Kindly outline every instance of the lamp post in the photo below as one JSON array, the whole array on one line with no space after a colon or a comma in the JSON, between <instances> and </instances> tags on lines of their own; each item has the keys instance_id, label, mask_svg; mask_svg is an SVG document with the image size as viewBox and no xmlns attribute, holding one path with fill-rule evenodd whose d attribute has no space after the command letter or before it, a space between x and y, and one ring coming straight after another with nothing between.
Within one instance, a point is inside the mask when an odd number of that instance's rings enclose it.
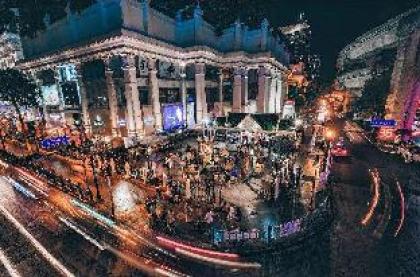
<instances>
[{"instance_id":1,"label":"lamp post","mask_svg":"<svg viewBox=\"0 0 420 277\"><path fill-rule=\"evenodd\" d=\"M111 176L111 172L108 166L105 171L106 171L106 175L107 185L110 193L111 209L111 215L114 220L115 218L115 208L113 198L112 183Z\"/></svg>"}]
</instances>

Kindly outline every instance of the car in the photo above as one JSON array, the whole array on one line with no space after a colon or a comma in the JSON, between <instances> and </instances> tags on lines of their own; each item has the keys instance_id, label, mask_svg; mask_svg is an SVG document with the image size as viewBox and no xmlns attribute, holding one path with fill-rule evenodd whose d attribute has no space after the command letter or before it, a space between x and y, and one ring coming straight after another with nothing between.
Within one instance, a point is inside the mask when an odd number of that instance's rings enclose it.
<instances>
[{"instance_id":1,"label":"car","mask_svg":"<svg viewBox=\"0 0 420 277\"><path fill-rule=\"evenodd\" d=\"M350 153L347 147L343 144L340 143L335 145L331 148L331 155L334 157L349 157L350 155Z\"/></svg>"},{"instance_id":2,"label":"car","mask_svg":"<svg viewBox=\"0 0 420 277\"><path fill-rule=\"evenodd\" d=\"M413 156L412 158L413 162L417 162L420 163L420 149L418 148L414 151L413 152Z\"/></svg>"},{"instance_id":3,"label":"car","mask_svg":"<svg viewBox=\"0 0 420 277\"><path fill-rule=\"evenodd\" d=\"M407 158L406 156L405 159L407 162L420 162L420 148L416 147L413 148L409 151L410 153Z\"/></svg>"}]
</instances>

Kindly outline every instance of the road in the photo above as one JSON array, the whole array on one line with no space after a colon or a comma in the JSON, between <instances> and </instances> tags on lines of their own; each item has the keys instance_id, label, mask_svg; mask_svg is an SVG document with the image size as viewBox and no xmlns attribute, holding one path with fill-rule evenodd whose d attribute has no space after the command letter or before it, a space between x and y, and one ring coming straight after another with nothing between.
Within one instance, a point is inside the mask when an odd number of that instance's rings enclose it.
<instances>
[{"instance_id":1,"label":"road","mask_svg":"<svg viewBox=\"0 0 420 277\"><path fill-rule=\"evenodd\" d=\"M2 231L0 239L0 276L63 276L140 276L149 275L174 276L321 276L420 276L420 245L418 231L420 204L420 197L416 195L415 185L420 183L420 166L404 164L402 160L379 151L367 141L359 131L348 131L343 121L337 121L334 126L348 141L352 155L351 160L336 160L333 165L333 175L337 181L333 188L337 214L334 226L321 237L304 243L300 250L250 255L249 260L257 260L262 266L260 271L229 270L214 266L180 255L163 252L152 242L112 226L112 222L96 218L62 195L50 190L37 190L32 187L27 191L16 188L11 180L0 176L0 227ZM375 185L372 173L376 168L379 180ZM401 194L398 189L397 180L401 188Z\"/></svg>"},{"instance_id":2,"label":"road","mask_svg":"<svg viewBox=\"0 0 420 277\"><path fill-rule=\"evenodd\" d=\"M218 275L230 276L239 274L237 270L232 271L228 268L214 266L214 262L224 264L234 265L239 268L246 267L248 263L237 262L224 259L212 259L210 264L208 259L201 262L197 261L201 256L177 246L174 254L162 248L154 242L138 234L130 232L116 225L108 219L103 219L91 212L79 202L69 201L63 194L53 190L40 189L33 183L31 189L1 175L0 180L0 228L10 232L2 232L0 249L6 249L3 260L0 251L0 270L6 271L11 275L15 270L21 276L73 276L196 276L203 273L207 276ZM25 259L16 258L16 256L26 257L28 265L35 265L31 268L24 266ZM16 249L16 238L25 246ZM242 276L247 276L248 268L240 271ZM38 245L38 249L33 249L34 244Z\"/></svg>"},{"instance_id":3,"label":"road","mask_svg":"<svg viewBox=\"0 0 420 277\"><path fill-rule=\"evenodd\" d=\"M419 265L420 244L417 225L420 221L418 215L420 201L418 197L412 194L415 184L420 185L420 166L412 164L406 164L398 157L381 152L371 145L360 131L350 127L343 121L338 121L333 126L342 136L347 138L352 156L350 160L336 160L333 166L333 174L336 178L337 182L334 187L334 195L338 213L335 226L331 235L331 273L335 276L419 276L420 272ZM378 184L378 201L375 202L375 188L370 170L377 169L380 178ZM401 194L398 189L397 180L401 188ZM403 202L404 209L400 209Z\"/></svg>"}]
</instances>

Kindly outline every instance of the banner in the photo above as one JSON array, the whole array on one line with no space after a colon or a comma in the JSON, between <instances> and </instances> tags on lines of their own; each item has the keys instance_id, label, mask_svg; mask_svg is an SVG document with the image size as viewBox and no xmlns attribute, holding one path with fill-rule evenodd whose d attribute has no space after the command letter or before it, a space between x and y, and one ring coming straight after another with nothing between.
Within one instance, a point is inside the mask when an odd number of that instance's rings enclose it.
<instances>
[{"instance_id":1,"label":"banner","mask_svg":"<svg viewBox=\"0 0 420 277\"><path fill-rule=\"evenodd\" d=\"M185 122L183 118L182 117L183 113L183 109L182 104L168 104L163 106L163 127L165 131L169 131L181 128L184 124Z\"/></svg>"},{"instance_id":2,"label":"banner","mask_svg":"<svg viewBox=\"0 0 420 277\"><path fill-rule=\"evenodd\" d=\"M376 119L372 119L370 122L371 127L392 127L396 126L396 121L394 120Z\"/></svg>"},{"instance_id":3,"label":"banner","mask_svg":"<svg viewBox=\"0 0 420 277\"><path fill-rule=\"evenodd\" d=\"M44 100L46 105L49 106L58 106L60 103L60 99L58 90L56 85L51 85L49 86L42 86L41 90L42 92L43 100Z\"/></svg>"}]
</instances>

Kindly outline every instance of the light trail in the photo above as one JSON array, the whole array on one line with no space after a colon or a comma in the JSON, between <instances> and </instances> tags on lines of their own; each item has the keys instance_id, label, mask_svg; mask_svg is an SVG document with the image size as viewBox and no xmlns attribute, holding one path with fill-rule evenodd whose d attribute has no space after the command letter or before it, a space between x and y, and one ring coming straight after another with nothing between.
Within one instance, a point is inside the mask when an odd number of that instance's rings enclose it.
<instances>
[{"instance_id":1,"label":"light trail","mask_svg":"<svg viewBox=\"0 0 420 277\"><path fill-rule=\"evenodd\" d=\"M167 276L189 276L182 273L177 272L174 270L169 271L158 267L154 264L149 265L150 261L151 260L148 260L144 262L140 262L140 257L132 253L125 253L111 246L112 245L104 244L105 248L112 253L120 258L124 260L129 264L140 270L145 273L149 276L154 276L158 275Z\"/></svg>"},{"instance_id":2,"label":"light trail","mask_svg":"<svg viewBox=\"0 0 420 277\"><path fill-rule=\"evenodd\" d=\"M371 219L378 204L380 196L379 185L380 187L380 180L379 173L376 168L371 174L372 176L374 188L374 194L370 202L368 211L367 212L361 221L361 225L366 225L370 220Z\"/></svg>"},{"instance_id":3,"label":"light trail","mask_svg":"<svg viewBox=\"0 0 420 277\"><path fill-rule=\"evenodd\" d=\"M12 185L15 189L25 195L25 196L33 199L36 200L38 199L32 192L13 179L9 177L6 177L2 176L1 178L5 181Z\"/></svg>"},{"instance_id":4,"label":"light trail","mask_svg":"<svg viewBox=\"0 0 420 277\"><path fill-rule=\"evenodd\" d=\"M83 210L94 218L105 224L110 227L115 227L116 225L114 221L99 213L93 209L89 206L73 198L72 200L71 198L71 203L75 206Z\"/></svg>"},{"instance_id":5,"label":"light trail","mask_svg":"<svg viewBox=\"0 0 420 277\"><path fill-rule=\"evenodd\" d=\"M3 215L16 227L20 234L22 234L38 251L56 270L65 276L74 276L74 274L69 271L65 266L52 255L48 251L40 242L33 237L15 217L2 205L0 205L0 210Z\"/></svg>"},{"instance_id":6,"label":"light trail","mask_svg":"<svg viewBox=\"0 0 420 277\"><path fill-rule=\"evenodd\" d=\"M227 258L239 258L239 254L230 253L226 253L209 250L195 247L176 242L159 236L156 236L157 240L169 245L183 249L186 249L191 251L209 255L222 257Z\"/></svg>"},{"instance_id":7,"label":"light trail","mask_svg":"<svg viewBox=\"0 0 420 277\"><path fill-rule=\"evenodd\" d=\"M394 234L394 237L398 236L399 233L404 223L405 217L405 200L404 195L401 188L400 183L397 181L396 180L397 187L400 197L400 219L399 224Z\"/></svg>"},{"instance_id":8,"label":"light trail","mask_svg":"<svg viewBox=\"0 0 420 277\"><path fill-rule=\"evenodd\" d=\"M17 271L12 263L8 258L1 248L0 249L0 261L4 266L11 277L21 277L21 276L18 271Z\"/></svg>"},{"instance_id":9,"label":"light trail","mask_svg":"<svg viewBox=\"0 0 420 277\"><path fill-rule=\"evenodd\" d=\"M94 245L102 251L105 249L99 242L76 226L68 220L64 218L60 217L59 216L59 220L62 222L74 231L82 236L88 241Z\"/></svg>"},{"instance_id":10,"label":"light trail","mask_svg":"<svg viewBox=\"0 0 420 277\"><path fill-rule=\"evenodd\" d=\"M31 175L23 170L19 169L20 168L15 168L20 174L18 175L26 181L28 185L44 196L48 197L48 190L45 190L45 186L43 182L36 178Z\"/></svg>"},{"instance_id":11,"label":"light trail","mask_svg":"<svg viewBox=\"0 0 420 277\"><path fill-rule=\"evenodd\" d=\"M199 260L206 262L235 268L247 268L251 269L252 268L256 269L261 267L261 264L257 263L230 261L200 255L183 249L178 248L174 248L176 252L185 256Z\"/></svg>"},{"instance_id":12,"label":"light trail","mask_svg":"<svg viewBox=\"0 0 420 277\"><path fill-rule=\"evenodd\" d=\"M179 275L173 273L163 269L159 268L155 268L155 272L160 275L162 276L173 277L178 277Z\"/></svg>"}]
</instances>

